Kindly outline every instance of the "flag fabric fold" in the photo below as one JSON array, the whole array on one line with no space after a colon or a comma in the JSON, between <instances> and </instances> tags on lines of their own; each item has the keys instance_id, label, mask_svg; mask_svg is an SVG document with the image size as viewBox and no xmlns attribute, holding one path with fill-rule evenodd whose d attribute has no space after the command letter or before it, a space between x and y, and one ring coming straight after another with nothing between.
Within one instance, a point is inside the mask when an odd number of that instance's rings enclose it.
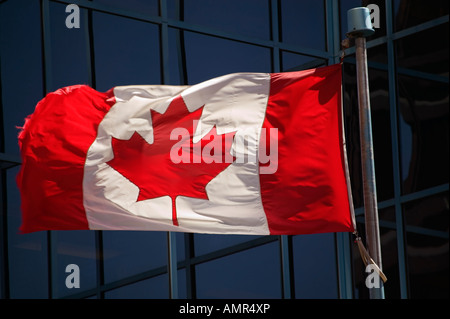
<instances>
[{"instance_id":1,"label":"flag fabric fold","mask_svg":"<svg viewBox=\"0 0 450 319\"><path fill-rule=\"evenodd\" d=\"M189 86L149 85L120 86L103 93L84 85L66 87L49 94L38 103L33 114L28 117L19 135L22 163L17 179L22 201L22 233L46 230L138 230L257 235L306 234L332 232L353 232L354 226L343 131L341 93L341 64L303 71L282 73L234 73Z\"/></svg>"}]
</instances>

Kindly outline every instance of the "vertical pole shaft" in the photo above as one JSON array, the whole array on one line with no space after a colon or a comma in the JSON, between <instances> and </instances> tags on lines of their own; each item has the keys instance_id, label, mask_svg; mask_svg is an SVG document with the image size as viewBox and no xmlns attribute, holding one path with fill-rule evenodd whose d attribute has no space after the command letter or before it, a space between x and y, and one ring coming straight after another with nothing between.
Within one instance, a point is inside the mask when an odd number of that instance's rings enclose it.
<instances>
[{"instance_id":1,"label":"vertical pole shaft","mask_svg":"<svg viewBox=\"0 0 450 319\"><path fill-rule=\"evenodd\" d=\"M369 95L368 75L366 41L365 37L355 37L356 53L357 81L359 109L360 138L361 144L361 155L364 199L366 231L366 240L369 253L372 258L381 270L382 269L381 250L378 217L377 199L376 188L373 146L372 137L371 114ZM384 299L384 293L383 284L380 278L380 288L369 288L370 299Z\"/></svg>"}]
</instances>

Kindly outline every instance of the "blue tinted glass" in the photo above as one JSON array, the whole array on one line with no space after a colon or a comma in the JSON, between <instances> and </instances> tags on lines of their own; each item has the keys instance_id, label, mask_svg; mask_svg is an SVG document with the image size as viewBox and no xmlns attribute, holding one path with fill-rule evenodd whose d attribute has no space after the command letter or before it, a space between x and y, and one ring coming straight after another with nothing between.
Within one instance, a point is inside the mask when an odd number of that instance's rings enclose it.
<instances>
[{"instance_id":1,"label":"blue tinted glass","mask_svg":"<svg viewBox=\"0 0 450 319\"><path fill-rule=\"evenodd\" d=\"M203 234L194 234L195 244L194 243L195 249L195 256L208 253L217 250L228 247L254 239L261 236L243 235L225 235Z\"/></svg>"},{"instance_id":2,"label":"blue tinted glass","mask_svg":"<svg viewBox=\"0 0 450 319\"><path fill-rule=\"evenodd\" d=\"M324 50L326 41L325 30L326 30L324 1L310 0L296 1L298 0L284 0L279 2L281 3L281 32L282 41L286 43L299 45L305 47Z\"/></svg>"},{"instance_id":3,"label":"blue tinted glass","mask_svg":"<svg viewBox=\"0 0 450 319\"><path fill-rule=\"evenodd\" d=\"M304 70L326 65L326 60L316 58L308 56L297 54L289 52L282 52L282 72L295 71Z\"/></svg>"},{"instance_id":4,"label":"blue tinted glass","mask_svg":"<svg viewBox=\"0 0 450 319\"><path fill-rule=\"evenodd\" d=\"M190 32L185 32L186 60L189 84L194 84L219 76L231 73L240 72L270 72L271 68L271 55L269 49L255 46L233 41L212 37Z\"/></svg>"},{"instance_id":5,"label":"blue tinted glass","mask_svg":"<svg viewBox=\"0 0 450 319\"><path fill-rule=\"evenodd\" d=\"M144 280L105 292L105 298L108 299L161 299L169 297L168 280L168 275L161 275L156 277Z\"/></svg>"},{"instance_id":6,"label":"blue tinted glass","mask_svg":"<svg viewBox=\"0 0 450 319\"><path fill-rule=\"evenodd\" d=\"M245 0L247 1L235 0L220 1L214 0L186 0L182 6L176 7L176 0L171 0L169 6L169 13L170 17L183 20L193 24L210 27L216 30L220 30L229 33L235 33L239 35L251 36L268 39L270 36L270 24L269 1L253 0Z\"/></svg>"},{"instance_id":7,"label":"blue tinted glass","mask_svg":"<svg viewBox=\"0 0 450 319\"><path fill-rule=\"evenodd\" d=\"M137 231L103 231L103 249L105 269L104 270L105 282L109 282L125 278L132 275L155 268L167 265L167 233L163 232Z\"/></svg>"},{"instance_id":8,"label":"blue tinted glass","mask_svg":"<svg viewBox=\"0 0 450 319\"><path fill-rule=\"evenodd\" d=\"M124 85L157 84L161 82L160 76L159 35L158 26L143 22L101 13L94 12L93 17L95 60L96 83L98 91L105 91L115 86Z\"/></svg>"},{"instance_id":9,"label":"blue tinted glass","mask_svg":"<svg viewBox=\"0 0 450 319\"><path fill-rule=\"evenodd\" d=\"M179 270L178 271L177 275L178 283L178 298L181 299L186 299L187 297L186 278L186 269L184 268Z\"/></svg>"},{"instance_id":10,"label":"blue tinted glass","mask_svg":"<svg viewBox=\"0 0 450 319\"><path fill-rule=\"evenodd\" d=\"M55 259L57 264L54 273L54 280L53 284L55 297L63 297L72 294L79 293L96 287L96 260L95 231L85 231L58 231L52 232L52 239L55 244L56 254ZM67 269L66 271L67 266L72 264L77 266L79 270L79 288L69 288L66 284L66 278L76 280L77 274L73 270Z\"/></svg>"},{"instance_id":11,"label":"blue tinted glass","mask_svg":"<svg viewBox=\"0 0 450 319\"><path fill-rule=\"evenodd\" d=\"M338 284L334 234L329 234L320 234L296 236L293 237L294 268L295 288L295 298L338 298Z\"/></svg>"},{"instance_id":12,"label":"blue tinted glass","mask_svg":"<svg viewBox=\"0 0 450 319\"><path fill-rule=\"evenodd\" d=\"M47 236L47 232L38 232L27 234L19 234L19 228L21 223L20 210L20 197L15 182L15 177L18 171L18 167L7 170L7 184L8 190L7 194L8 208L7 214L8 228L8 260L9 272L10 298L48 298L48 271Z\"/></svg>"},{"instance_id":13,"label":"blue tinted glass","mask_svg":"<svg viewBox=\"0 0 450 319\"><path fill-rule=\"evenodd\" d=\"M80 28L67 28L65 24L65 20L68 14L65 11L66 5L50 2L50 29L51 53L49 51L51 72L51 87L48 88L49 91L53 91L59 88L71 85L80 84L87 84L89 81L89 73L88 54L87 23L83 20L87 19L86 10L80 7Z\"/></svg>"},{"instance_id":14,"label":"blue tinted glass","mask_svg":"<svg viewBox=\"0 0 450 319\"><path fill-rule=\"evenodd\" d=\"M280 270L278 242L274 242L215 260L200 264L196 268L197 298L281 298L281 293Z\"/></svg>"},{"instance_id":15,"label":"blue tinted glass","mask_svg":"<svg viewBox=\"0 0 450 319\"><path fill-rule=\"evenodd\" d=\"M0 24L1 84L4 123L0 123L4 129L5 145L5 152L19 155L19 149L17 141L18 126L23 126L25 117L33 112L37 103L43 96L41 42L40 12L39 1L9 1L1 4L0 17Z\"/></svg>"},{"instance_id":16,"label":"blue tinted glass","mask_svg":"<svg viewBox=\"0 0 450 319\"><path fill-rule=\"evenodd\" d=\"M39 1L8 1L0 5L0 19L1 93L4 122L0 124L1 128L4 132L6 153L19 154L19 150L17 142L17 126L23 126L25 117L33 112L36 104L43 96L41 59L40 14ZM7 259L9 272L10 298L48 298L47 248L47 239L46 232L41 232L29 234L20 234L18 230L21 224L20 209L20 197L15 180L19 168L15 167L6 171L6 184L1 186L6 198L7 205L2 203L7 209L8 251ZM6 186L7 192L2 187Z\"/></svg>"},{"instance_id":17,"label":"blue tinted glass","mask_svg":"<svg viewBox=\"0 0 450 319\"><path fill-rule=\"evenodd\" d=\"M129 0L125 1L121 0L93 0L94 2L119 9L124 12L128 12L132 13L135 12L147 14L151 16L155 16L159 15L159 0Z\"/></svg>"}]
</instances>

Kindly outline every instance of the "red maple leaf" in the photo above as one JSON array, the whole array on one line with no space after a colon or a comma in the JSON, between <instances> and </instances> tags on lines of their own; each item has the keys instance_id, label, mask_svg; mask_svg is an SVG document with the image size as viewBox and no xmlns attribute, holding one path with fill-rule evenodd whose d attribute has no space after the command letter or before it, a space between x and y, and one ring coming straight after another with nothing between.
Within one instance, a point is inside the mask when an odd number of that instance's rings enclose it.
<instances>
[{"instance_id":1,"label":"red maple leaf","mask_svg":"<svg viewBox=\"0 0 450 319\"><path fill-rule=\"evenodd\" d=\"M112 137L112 145L114 158L106 163L139 188L138 201L165 196L170 196L172 201L172 219L174 225L178 225L175 201L177 196L183 196L204 199L208 199L205 188L207 184L235 160L229 153L235 132L217 135L215 125L208 134L197 143L193 143L192 138L204 106L190 113L180 95L171 102L165 113L161 114L151 110L154 141L150 145L136 131L129 140L123 140ZM171 133L177 127L187 134L177 136L178 140L170 140ZM177 163L171 157L171 151L179 160L183 155L184 161Z\"/></svg>"}]
</instances>

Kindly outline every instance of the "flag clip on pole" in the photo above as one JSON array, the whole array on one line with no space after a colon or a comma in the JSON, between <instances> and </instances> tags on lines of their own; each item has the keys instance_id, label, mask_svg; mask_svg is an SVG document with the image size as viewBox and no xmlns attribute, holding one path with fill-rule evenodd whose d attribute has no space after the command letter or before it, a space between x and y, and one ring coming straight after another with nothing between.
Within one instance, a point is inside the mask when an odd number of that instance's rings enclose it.
<instances>
[{"instance_id":1,"label":"flag clip on pole","mask_svg":"<svg viewBox=\"0 0 450 319\"><path fill-rule=\"evenodd\" d=\"M372 26L369 8L363 7L358 7L349 10L347 13L348 21L348 29L347 38L355 38L357 83L359 112L362 175L365 216L366 237L367 251L362 243L361 239L355 231L357 244L367 271L367 267L369 264L385 283L387 279L382 270L381 250L378 217L373 148L371 120L371 114L369 93L366 41L366 37L372 35L375 31ZM371 299L384 299L384 289L382 284L369 287L366 283L369 289L369 294ZM373 259L369 256L372 255Z\"/></svg>"}]
</instances>

